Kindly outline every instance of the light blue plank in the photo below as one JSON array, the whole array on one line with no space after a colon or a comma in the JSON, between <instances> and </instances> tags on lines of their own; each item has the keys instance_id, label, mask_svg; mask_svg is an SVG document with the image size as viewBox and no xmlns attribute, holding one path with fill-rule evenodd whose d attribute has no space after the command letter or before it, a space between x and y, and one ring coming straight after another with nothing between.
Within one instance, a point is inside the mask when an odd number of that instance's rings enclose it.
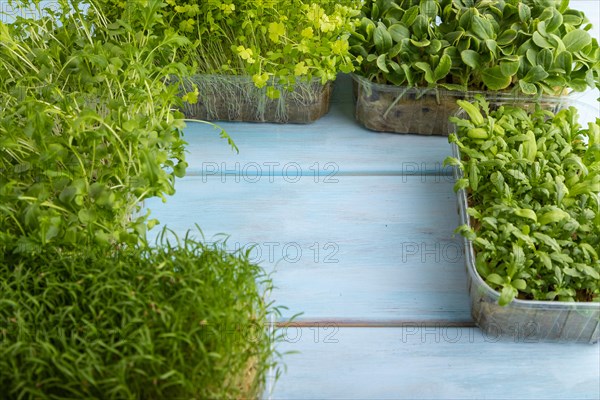
<instances>
[{"instance_id":1,"label":"light blue plank","mask_svg":"<svg viewBox=\"0 0 600 400\"><path fill-rule=\"evenodd\" d=\"M286 356L287 371L276 384L271 399L582 399L600 399L600 346L557 343L528 343L498 340L493 336L486 336L476 328L413 327L399 328L337 328L325 325L318 328L291 328L283 331L285 340L278 346L280 351L299 351L300 353Z\"/></svg>"},{"instance_id":2,"label":"light blue plank","mask_svg":"<svg viewBox=\"0 0 600 400\"><path fill-rule=\"evenodd\" d=\"M271 170L280 175L286 166L293 167L297 163L305 173L311 174L317 169L326 174L334 168L342 173L402 173L411 175L420 174L450 174L451 170L442 168L443 159L452 153L446 138L372 132L361 127L354 121L351 81L349 76L341 76L338 80L329 113L321 119L309 125L281 124L242 123L218 122L219 126L227 131L239 148L240 154L234 153L223 139L218 138L219 131L209 125L190 122L185 131L185 138L188 142L189 175L211 174L215 171L236 170L246 170L253 174L258 164L266 177Z\"/></svg>"},{"instance_id":3,"label":"light blue plank","mask_svg":"<svg viewBox=\"0 0 600 400\"><path fill-rule=\"evenodd\" d=\"M229 249L254 245L253 259L269 269L276 267L274 282L278 288L273 295L277 304L290 307L285 317L304 311L304 319L319 319L397 321L470 321L461 239L452 235L458 220L450 178L429 177L426 181L418 177L396 176L339 176L336 183L324 183L322 179L303 178L294 184L282 177L260 178L254 183L242 177L231 176L223 183L220 178L189 177L179 181L176 186L177 194L164 205L159 201L148 202L152 215L180 234L198 224L208 239L221 232L230 234Z\"/></svg>"}]
</instances>

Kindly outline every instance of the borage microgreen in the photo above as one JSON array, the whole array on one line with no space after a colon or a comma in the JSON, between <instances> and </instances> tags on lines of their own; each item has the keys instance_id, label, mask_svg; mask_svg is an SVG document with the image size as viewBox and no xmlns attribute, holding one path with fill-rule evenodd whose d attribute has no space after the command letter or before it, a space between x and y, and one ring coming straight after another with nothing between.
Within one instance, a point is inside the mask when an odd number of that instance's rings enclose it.
<instances>
[{"instance_id":1,"label":"borage microgreen","mask_svg":"<svg viewBox=\"0 0 600 400\"><path fill-rule=\"evenodd\" d=\"M474 103L459 101L464 111L464 118L451 118L457 127L457 133L450 136L450 141L456 143L462 156L460 160L449 158L447 162L460 168L464 175L456 184L455 189L465 189L467 193L471 225L460 226L459 231L472 242L476 252L476 268L488 284L501 292L500 304L508 304L516 297L526 299L572 301L600 301L600 118L583 128L578 122L578 111L573 107L561 110L554 114L536 105L534 111L529 113L520 106L502 105L492 110L486 101L480 98Z\"/></svg>"}]
</instances>

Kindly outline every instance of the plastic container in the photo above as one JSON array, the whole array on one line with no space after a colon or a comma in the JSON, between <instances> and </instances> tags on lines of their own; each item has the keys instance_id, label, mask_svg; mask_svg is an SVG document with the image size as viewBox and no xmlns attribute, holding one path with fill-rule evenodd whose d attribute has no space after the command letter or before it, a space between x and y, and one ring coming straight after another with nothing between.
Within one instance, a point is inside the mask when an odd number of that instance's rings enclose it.
<instances>
[{"instance_id":1,"label":"plastic container","mask_svg":"<svg viewBox=\"0 0 600 400\"><path fill-rule=\"evenodd\" d=\"M314 122L328 112L333 86L330 82L324 85L318 79L308 82L297 82L292 92L281 86L275 86L282 93L278 99L271 99L266 94L266 88L256 88L250 76L218 75L196 75L184 84L185 91L190 91L194 83L199 89L199 101L195 104L184 103L183 112L186 118L214 121L218 120L223 121L263 122L282 123L297 123L302 124Z\"/></svg>"},{"instance_id":2,"label":"plastic container","mask_svg":"<svg viewBox=\"0 0 600 400\"><path fill-rule=\"evenodd\" d=\"M366 128L374 131L426 135L438 135L447 136L452 129L448 119L460 109L455 102L460 99L472 99L476 94L481 94L490 101L522 102L524 100L532 105L537 101L533 97L529 98L509 92L479 91L468 91L464 92L433 88L418 88L402 86L387 85L374 83L359 75L352 74L353 79L355 106L355 116L357 121ZM573 97L569 96L555 98L547 97L549 103L552 107L558 102L573 102Z\"/></svg>"},{"instance_id":3,"label":"plastic container","mask_svg":"<svg viewBox=\"0 0 600 400\"><path fill-rule=\"evenodd\" d=\"M475 264L475 253L471 241L465 238L465 257L468 276L468 288L470 296L472 316L478 326L484 331L488 338L508 337L522 342L556 341L590 343L597 343L600 338L600 303L524 300L516 299L506 306L499 306L500 293L490 287L478 273ZM458 204L461 224L471 224L467 211L467 198L465 189L461 189L458 193ZM594 111L584 104L572 104L587 111L580 119L582 126L586 126L586 122L594 119ZM460 153L457 145L452 143L453 156L460 159ZM462 177L462 171L455 167L454 172L456 180ZM555 100L546 100L548 106L561 107ZM461 118L466 118L466 113L462 111L456 115ZM531 102L523 106L531 106Z\"/></svg>"}]
</instances>

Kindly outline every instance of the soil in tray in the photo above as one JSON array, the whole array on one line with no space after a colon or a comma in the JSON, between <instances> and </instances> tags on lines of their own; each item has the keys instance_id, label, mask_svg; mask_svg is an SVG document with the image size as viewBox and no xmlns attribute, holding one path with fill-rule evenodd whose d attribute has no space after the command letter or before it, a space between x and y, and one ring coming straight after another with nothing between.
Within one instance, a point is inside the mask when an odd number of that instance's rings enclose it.
<instances>
[{"instance_id":1,"label":"soil in tray","mask_svg":"<svg viewBox=\"0 0 600 400\"><path fill-rule=\"evenodd\" d=\"M456 113L458 109L456 102L458 98L447 96L438 100L434 94L423 96L417 99L414 95L409 94L398 100L398 93L384 93L373 91L369 97L363 90L358 96L356 107L356 120L367 128L377 131L426 135L440 135L447 136L449 132L449 125L448 118Z\"/></svg>"}]
</instances>

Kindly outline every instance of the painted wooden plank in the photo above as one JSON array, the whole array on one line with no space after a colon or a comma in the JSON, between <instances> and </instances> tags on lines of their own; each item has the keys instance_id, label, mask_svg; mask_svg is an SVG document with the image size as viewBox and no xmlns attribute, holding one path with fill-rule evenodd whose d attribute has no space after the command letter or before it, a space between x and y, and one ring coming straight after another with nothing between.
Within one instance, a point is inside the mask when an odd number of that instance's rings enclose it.
<instances>
[{"instance_id":1,"label":"painted wooden plank","mask_svg":"<svg viewBox=\"0 0 600 400\"><path fill-rule=\"evenodd\" d=\"M373 132L363 128L356 123L354 117L351 78L342 74L337 81L329 113L321 119L309 125L287 124L236 123L217 122L233 139L241 152L237 155L218 134L219 130L209 125L191 122L185 130L185 138L188 143L188 175L209 175L229 170L244 170L252 174L260 168L264 176L268 176L270 172L281 175L286 167L293 168L299 167L308 176L316 171L326 174L334 169L342 173L402 173L410 175L451 173L450 169L442 167L443 160L452 153L447 138Z\"/></svg>"},{"instance_id":2,"label":"painted wooden plank","mask_svg":"<svg viewBox=\"0 0 600 400\"><path fill-rule=\"evenodd\" d=\"M230 249L255 245L252 258L270 270L275 268L274 281L277 287L273 295L277 303L289 307L284 318L303 311L303 319L329 320L422 321L470 321L465 271L461 239L453 234L458 221L452 184L449 178L430 177L426 179L404 176L338 176L335 182L324 183L322 179L303 178L294 183L284 177L260 178L254 182L238 176L228 176L224 183L219 177L191 177L180 180L176 186L177 194L164 205L159 201L147 202L153 216L181 235L198 224L209 241L218 233L232 234L227 243Z\"/></svg>"},{"instance_id":3,"label":"painted wooden plank","mask_svg":"<svg viewBox=\"0 0 600 400\"><path fill-rule=\"evenodd\" d=\"M523 399L600 399L600 345L590 345L555 343L529 343L500 340L492 335L486 336L477 328L414 327L394 328L337 328L333 326L322 325L321 327L283 330L284 339L277 348L281 351L300 351L286 356L287 371L275 385L270 398L275 399Z\"/></svg>"}]
</instances>

